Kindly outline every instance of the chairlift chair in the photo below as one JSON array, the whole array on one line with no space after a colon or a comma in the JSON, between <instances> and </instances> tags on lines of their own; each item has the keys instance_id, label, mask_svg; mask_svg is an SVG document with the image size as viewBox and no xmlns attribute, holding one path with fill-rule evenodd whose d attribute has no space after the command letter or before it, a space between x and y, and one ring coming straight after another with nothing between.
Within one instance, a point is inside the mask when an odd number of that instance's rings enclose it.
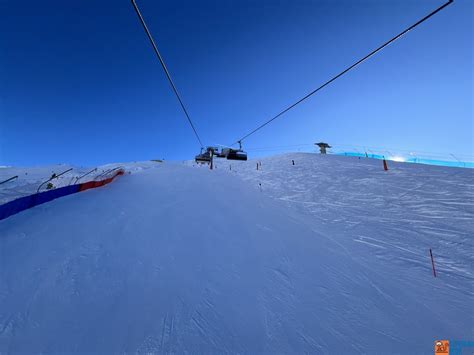
<instances>
[{"instance_id":1,"label":"chairlift chair","mask_svg":"<svg viewBox=\"0 0 474 355\"><path fill-rule=\"evenodd\" d=\"M230 160L236 160L247 161L247 153L240 149L239 150L233 149L229 149L229 151L226 156L227 159Z\"/></svg>"},{"instance_id":2,"label":"chairlift chair","mask_svg":"<svg viewBox=\"0 0 474 355\"><path fill-rule=\"evenodd\" d=\"M221 148L219 152L218 150L215 154L216 157L221 158L226 158L229 152L230 148Z\"/></svg>"},{"instance_id":3,"label":"chairlift chair","mask_svg":"<svg viewBox=\"0 0 474 355\"><path fill-rule=\"evenodd\" d=\"M226 148L227 150L226 158L229 160L236 160L247 161L247 153L242 150L242 145L240 141L239 142L239 149Z\"/></svg>"},{"instance_id":4,"label":"chairlift chair","mask_svg":"<svg viewBox=\"0 0 474 355\"><path fill-rule=\"evenodd\" d=\"M241 143L239 149L227 148L223 148L219 149L218 147L207 147L205 152L203 154L202 149L200 154L196 155L195 159L196 163L211 163L212 157L223 158L230 160L236 160L247 161L247 153L242 150Z\"/></svg>"},{"instance_id":5,"label":"chairlift chair","mask_svg":"<svg viewBox=\"0 0 474 355\"><path fill-rule=\"evenodd\" d=\"M226 158L227 154L228 148L223 148L219 150L215 150L214 152L214 156L218 158Z\"/></svg>"},{"instance_id":6,"label":"chairlift chair","mask_svg":"<svg viewBox=\"0 0 474 355\"><path fill-rule=\"evenodd\" d=\"M195 159L196 163L202 163L200 164L210 163L211 161L211 155L209 151L205 151L207 152L201 153L195 156Z\"/></svg>"}]
</instances>

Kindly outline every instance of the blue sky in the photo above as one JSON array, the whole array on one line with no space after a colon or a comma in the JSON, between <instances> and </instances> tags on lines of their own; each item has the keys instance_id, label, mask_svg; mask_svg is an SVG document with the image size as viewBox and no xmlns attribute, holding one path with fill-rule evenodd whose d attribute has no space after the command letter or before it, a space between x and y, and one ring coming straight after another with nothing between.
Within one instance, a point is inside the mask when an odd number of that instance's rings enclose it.
<instances>
[{"instance_id":1,"label":"blue sky","mask_svg":"<svg viewBox=\"0 0 474 355\"><path fill-rule=\"evenodd\" d=\"M0 1L0 165L36 165L65 162L84 165L155 158L190 159L199 151L199 146L175 98L129 1ZM444 2L431 0L354 0L294 1L276 0L167 1L137 0L138 4L167 64L204 144L230 144ZM445 142L453 154L473 154L473 94L472 89L473 45L473 3L469 0L457 1L360 66L244 142L247 149L308 143L323 140L335 144L365 145L428 152L443 152Z\"/></svg>"}]
</instances>

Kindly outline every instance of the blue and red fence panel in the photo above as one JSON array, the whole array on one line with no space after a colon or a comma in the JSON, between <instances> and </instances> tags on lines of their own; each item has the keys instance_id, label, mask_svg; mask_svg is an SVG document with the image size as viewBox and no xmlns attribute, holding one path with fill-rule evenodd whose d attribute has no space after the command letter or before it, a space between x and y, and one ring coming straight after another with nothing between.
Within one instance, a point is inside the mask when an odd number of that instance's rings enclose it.
<instances>
[{"instance_id":1,"label":"blue and red fence panel","mask_svg":"<svg viewBox=\"0 0 474 355\"><path fill-rule=\"evenodd\" d=\"M121 169L116 171L112 177L97 181L91 181L79 184L71 185L26 196L10 201L0 206L0 220L1 220L25 210L33 207L53 200L58 198L93 188L96 188L107 184L113 181L115 177L124 174L124 170Z\"/></svg>"}]
</instances>

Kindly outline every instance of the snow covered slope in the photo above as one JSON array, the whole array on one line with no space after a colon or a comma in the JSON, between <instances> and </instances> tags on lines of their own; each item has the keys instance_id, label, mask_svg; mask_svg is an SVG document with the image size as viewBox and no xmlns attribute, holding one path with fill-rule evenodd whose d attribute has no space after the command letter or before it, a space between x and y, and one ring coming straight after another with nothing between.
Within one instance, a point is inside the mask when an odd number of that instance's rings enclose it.
<instances>
[{"instance_id":1,"label":"snow covered slope","mask_svg":"<svg viewBox=\"0 0 474 355\"><path fill-rule=\"evenodd\" d=\"M247 163L221 161L218 168L227 170L230 164L233 172L257 188L261 184L262 192L284 202L288 206L310 214L321 224L329 224L344 232L347 239L368 245L373 244L392 248L391 253L410 251L425 258L427 249L432 248L438 252L440 268L445 268L467 277L471 276L474 259L473 249L474 221L474 170L404 163L388 162L389 172L384 172L381 160L347 157L343 157L305 153L294 153L258 160L261 164L258 171L255 162Z\"/></svg>"},{"instance_id":2,"label":"snow covered slope","mask_svg":"<svg viewBox=\"0 0 474 355\"><path fill-rule=\"evenodd\" d=\"M133 172L104 187L65 197L21 213L0 222L0 353L37 352L80 352L250 353L401 353L432 353L434 339L472 339L474 334L472 254L473 188L472 170L442 168L392 163L390 172L382 172L380 161L302 154L295 154L263 159L262 170L255 170L255 162L237 163L218 162L216 171L177 164L132 164ZM439 273L435 280L432 274L428 248L433 248Z\"/></svg>"}]
</instances>

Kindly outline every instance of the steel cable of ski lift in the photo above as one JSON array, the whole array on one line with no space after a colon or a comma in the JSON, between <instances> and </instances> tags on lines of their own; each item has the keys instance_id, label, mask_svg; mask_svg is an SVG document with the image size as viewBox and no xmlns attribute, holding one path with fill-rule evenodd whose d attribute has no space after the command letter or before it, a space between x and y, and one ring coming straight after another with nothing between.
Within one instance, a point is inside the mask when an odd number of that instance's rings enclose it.
<instances>
[{"instance_id":1,"label":"steel cable of ski lift","mask_svg":"<svg viewBox=\"0 0 474 355\"><path fill-rule=\"evenodd\" d=\"M186 108L181 98L173 81L164 61L151 34L137 5L135 0L130 0L135 10L146 33L159 60L169 82L173 90L188 121L200 145L201 149L204 147L201 140Z\"/></svg>"},{"instance_id":2,"label":"steel cable of ski lift","mask_svg":"<svg viewBox=\"0 0 474 355\"><path fill-rule=\"evenodd\" d=\"M319 91L366 60L404 35L431 17L449 5L454 1L450 0L436 9L431 12L427 15L392 38L350 66L345 69L335 76L314 90L309 93L305 96L289 106L282 111L247 134L232 144L232 145L239 144L244 140L281 116Z\"/></svg>"}]
</instances>

